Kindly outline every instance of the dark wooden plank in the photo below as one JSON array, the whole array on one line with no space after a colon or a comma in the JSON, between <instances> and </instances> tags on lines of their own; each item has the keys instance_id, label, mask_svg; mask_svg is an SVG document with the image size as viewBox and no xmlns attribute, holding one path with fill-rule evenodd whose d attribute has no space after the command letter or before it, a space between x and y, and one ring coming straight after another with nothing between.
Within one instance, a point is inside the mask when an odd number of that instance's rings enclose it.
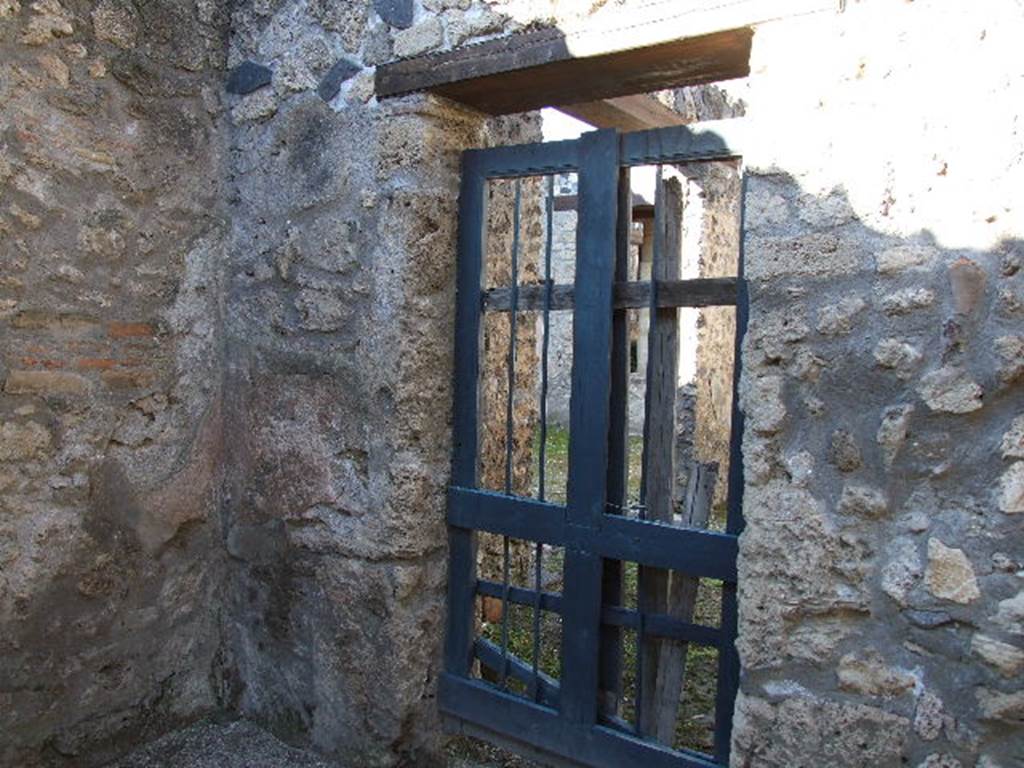
<instances>
[{"instance_id":1,"label":"dark wooden plank","mask_svg":"<svg viewBox=\"0 0 1024 768\"><path fill-rule=\"evenodd\" d=\"M706 646L717 647L722 643L722 634L719 629L696 624L665 614L644 614L643 619L645 633L662 638L693 643ZM627 608L605 605L602 610L602 622L619 627L638 628L641 621L641 614L637 611Z\"/></svg>"},{"instance_id":2,"label":"dark wooden plank","mask_svg":"<svg viewBox=\"0 0 1024 768\"><path fill-rule=\"evenodd\" d=\"M516 743L571 761L596 768L621 768L634 765L646 768L721 768L709 758L692 752L675 751L652 742L646 742L606 726L587 726L568 722L550 708L497 690L483 682L442 674L439 683L442 712L503 737L507 745L516 750Z\"/></svg>"},{"instance_id":3,"label":"dark wooden plank","mask_svg":"<svg viewBox=\"0 0 1024 768\"><path fill-rule=\"evenodd\" d=\"M488 178L509 178L575 171L578 166L578 140L561 141L516 145L509 145L483 149L467 150L467 154L473 159L482 174Z\"/></svg>"},{"instance_id":4,"label":"dark wooden plank","mask_svg":"<svg viewBox=\"0 0 1024 768\"><path fill-rule=\"evenodd\" d=\"M674 308L660 308L651 313L648 340L648 368L645 409L644 446L644 497L647 520L671 523L674 515L675 485L676 410L679 358L678 311ZM662 281L678 280L681 269L681 235L683 208L683 190L678 178L662 180L656 191L655 240L655 255L652 261L652 284L659 289ZM657 696L662 676L662 640L646 634L643 639L643 679L639 723L640 733L658 736L658 724L661 713ZM638 604L643 613L666 613L670 573L666 570L643 567L638 585ZM650 302L656 306L658 299L655 295Z\"/></svg>"},{"instance_id":5,"label":"dark wooden plank","mask_svg":"<svg viewBox=\"0 0 1024 768\"><path fill-rule=\"evenodd\" d=\"M657 306L661 308L687 307L730 306L736 303L737 279L726 277L663 281L658 284ZM619 309L648 307L651 284L646 281L617 281L613 288L613 308ZM519 288L518 305L519 311L541 311L544 305L545 285L524 285ZM483 311L509 311L511 307L511 290L505 287L486 290L482 296ZM557 284L552 286L551 310L568 310L574 307L574 285Z\"/></svg>"},{"instance_id":6,"label":"dark wooden plank","mask_svg":"<svg viewBox=\"0 0 1024 768\"><path fill-rule=\"evenodd\" d=\"M735 582L736 573L737 537L726 533L692 529L620 516L605 515L598 529L575 527L568 531L566 507L479 490L449 488L449 525L459 528L473 529L565 547L569 540L585 551L595 553L604 558L642 563L655 567L678 570L691 575Z\"/></svg>"},{"instance_id":7,"label":"dark wooden plank","mask_svg":"<svg viewBox=\"0 0 1024 768\"><path fill-rule=\"evenodd\" d=\"M507 676L528 686L534 683L534 671L532 666L513 655L504 655L502 649L497 645L483 638L478 638L474 644L474 655L488 669L500 673L503 667L507 670ZM537 672L536 683L540 704L554 708L558 707L559 695L559 685L558 681L543 673Z\"/></svg>"},{"instance_id":8,"label":"dark wooden plank","mask_svg":"<svg viewBox=\"0 0 1024 768\"><path fill-rule=\"evenodd\" d=\"M560 505L524 498L510 496L485 490L450 487L448 491L448 524L457 528L482 530L519 539L542 542L558 546L565 546L565 526L566 508Z\"/></svg>"},{"instance_id":9,"label":"dark wooden plank","mask_svg":"<svg viewBox=\"0 0 1024 768\"><path fill-rule=\"evenodd\" d=\"M563 34L555 29L532 30L440 54L428 55L382 65L376 69L376 92L379 99L425 89L493 115L521 112L552 105L578 103L746 76L748 72L752 32L749 28L740 28L583 57L574 56ZM605 51L614 46L614 37L606 37Z\"/></svg>"},{"instance_id":10,"label":"dark wooden plank","mask_svg":"<svg viewBox=\"0 0 1024 768\"><path fill-rule=\"evenodd\" d=\"M684 642L663 642L659 652L660 674L656 682L654 698L654 709L656 713L653 733L661 743L671 743L674 738L686 671L688 644ZM682 517L685 525L698 529L705 529L710 518L717 475L717 464L705 464L694 461L690 469ZM688 623L692 622L696 606L700 582L699 578L673 572L670 579L666 611L670 617Z\"/></svg>"},{"instance_id":11,"label":"dark wooden plank","mask_svg":"<svg viewBox=\"0 0 1024 768\"><path fill-rule=\"evenodd\" d=\"M731 581L736 579L737 538L729 534L680 527L673 525L618 516L606 515L600 531L596 532L592 547L605 557L639 563L654 567L676 570L695 576Z\"/></svg>"},{"instance_id":12,"label":"dark wooden plank","mask_svg":"<svg viewBox=\"0 0 1024 768\"><path fill-rule=\"evenodd\" d=\"M541 591L537 600L537 590L511 586L508 591L508 601L514 604L532 606L537 602L541 610L547 611L558 614L562 612L562 598L560 594L549 592ZM476 589L479 594L497 598L501 597L504 591L504 586L499 582L484 580L478 580Z\"/></svg>"},{"instance_id":13,"label":"dark wooden plank","mask_svg":"<svg viewBox=\"0 0 1024 768\"><path fill-rule=\"evenodd\" d=\"M599 128L614 128L621 131L634 131L685 124L685 120L682 115L649 94L641 93L593 101L557 106L558 110L577 119Z\"/></svg>"},{"instance_id":14,"label":"dark wooden plank","mask_svg":"<svg viewBox=\"0 0 1024 768\"><path fill-rule=\"evenodd\" d=\"M644 617L645 631L653 636L710 646L719 646L722 635L719 629L691 623L667 614L649 614ZM606 626L637 628L640 622L640 614L635 610L616 605L604 604L601 611L601 624ZM534 590L511 586L508 593L508 600L515 605L534 606L537 594ZM549 592L541 592L539 602L542 610L557 614L561 613L563 604L561 595ZM499 582L480 580L477 586L478 594L501 599L505 587Z\"/></svg>"},{"instance_id":15,"label":"dark wooden plank","mask_svg":"<svg viewBox=\"0 0 1024 768\"><path fill-rule=\"evenodd\" d=\"M477 481L479 359L482 329L479 296L483 274L483 241L486 216L485 181L474 156L464 153L459 204L458 247L454 379L452 479L454 483L472 487ZM469 675L474 616L476 554L476 534L468 528L449 528L449 566L448 605L445 652L445 668L454 674Z\"/></svg>"},{"instance_id":16,"label":"dark wooden plank","mask_svg":"<svg viewBox=\"0 0 1024 768\"><path fill-rule=\"evenodd\" d=\"M615 309L612 316L608 451L606 510L614 514L625 508L628 488L628 449L629 445L628 422L629 346L628 312L624 309ZM603 621L600 638L600 706L602 716L619 716L622 693L623 644L621 627ZM629 168L619 168L614 281L625 284L629 277L632 222L631 174ZM621 605L624 591L622 562L614 560L603 560L602 601L604 605Z\"/></svg>"},{"instance_id":17,"label":"dark wooden plank","mask_svg":"<svg viewBox=\"0 0 1024 768\"><path fill-rule=\"evenodd\" d=\"M579 206L577 234L570 415L567 528L582 533L595 530L604 515L608 453L612 289L616 252L619 139L614 130L601 130L581 136L579 151L580 163L578 187ZM588 725L597 721L598 685L598 654L600 623L602 564L599 554L584 546L567 546L565 556L562 660L563 678L562 716L569 722Z\"/></svg>"}]
</instances>

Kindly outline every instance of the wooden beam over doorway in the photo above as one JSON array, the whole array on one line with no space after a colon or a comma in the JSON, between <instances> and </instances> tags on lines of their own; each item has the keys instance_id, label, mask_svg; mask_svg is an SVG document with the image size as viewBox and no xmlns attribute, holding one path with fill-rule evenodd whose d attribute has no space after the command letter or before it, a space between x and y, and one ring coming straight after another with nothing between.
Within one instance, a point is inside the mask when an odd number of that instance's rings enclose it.
<instances>
[{"instance_id":1,"label":"wooden beam over doorway","mask_svg":"<svg viewBox=\"0 0 1024 768\"><path fill-rule=\"evenodd\" d=\"M596 101L558 106L558 110L597 128L613 128L623 131L635 131L686 124L686 120L678 113L651 95L643 94L635 94Z\"/></svg>"},{"instance_id":2,"label":"wooden beam over doorway","mask_svg":"<svg viewBox=\"0 0 1024 768\"><path fill-rule=\"evenodd\" d=\"M748 75L752 30L748 28L738 28L623 50L578 57L573 55L565 35L558 30L546 29L517 34L441 54L427 55L379 66L376 73L376 91L379 98L429 90L491 115L508 114L550 106L586 103L669 88L735 78ZM621 105L608 108L629 114Z\"/></svg>"}]
</instances>

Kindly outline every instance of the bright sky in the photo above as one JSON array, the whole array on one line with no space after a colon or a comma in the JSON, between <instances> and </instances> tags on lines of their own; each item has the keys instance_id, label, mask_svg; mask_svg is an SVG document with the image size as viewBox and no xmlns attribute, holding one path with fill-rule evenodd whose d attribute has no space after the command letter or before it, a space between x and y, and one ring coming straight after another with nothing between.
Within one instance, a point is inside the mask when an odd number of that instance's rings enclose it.
<instances>
[{"instance_id":1,"label":"bright sky","mask_svg":"<svg viewBox=\"0 0 1024 768\"><path fill-rule=\"evenodd\" d=\"M543 137L545 141L553 141L579 138L582 133L593 130L594 127L552 108L545 108L541 110ZM655 168L651 166L633 168L631 176L631 185L634 193L641 194L648 202L653 202L655 181Z\"/></svg>"}]
</instances>

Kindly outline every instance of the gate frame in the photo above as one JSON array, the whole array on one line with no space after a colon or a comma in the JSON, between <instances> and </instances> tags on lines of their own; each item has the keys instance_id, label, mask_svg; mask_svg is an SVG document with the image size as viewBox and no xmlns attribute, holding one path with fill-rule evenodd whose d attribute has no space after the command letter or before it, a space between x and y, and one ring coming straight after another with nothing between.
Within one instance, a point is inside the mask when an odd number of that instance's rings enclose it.
<instances>
[{"instance_id":1,"label":"gate frame","mask_svg":"<svg viewBox=\"0 0 1024 768\"><path fill-rule=\"evenodd\" d=\"M635 764L651 768L710 768L728 764L732 716L740 669L735 647L737 538L742 529L742 454L743 414L739 407L740 350L747 324L748 308L741 235L736 278L710 302L698 289L690 299L682 296L674 306L736 305L736 331L726 533L676 527L606 514L612 380L613 291L621 228L619 211L622 171L630 166L741 159L741 154L718 133L676 126L623 134L612 129L596 130L573 140L464 151L459 206L455 348L452 480L448 495L449 577L444 669L439 682L439 705L448 727L565 764L607 768ZM478 490L478 421L487 181L576 171L579 183L574 308L568 502L562 505ZM716 630L690 625L668 627L677 637L717 646L719 658L714 759L696 752L674 749L640 738L600 720L598 708L602 627L609 621L601 601L605 559L670 569L723 581L721 626ZM481 586L476 577L477 530L564 547L562 669L557 708L510 694L471 676L476 650L474 603ZM694 289L707 280L679 281ZM622 615L615 622L630 627L629 617Z\"/></svg>"}]
</instances>

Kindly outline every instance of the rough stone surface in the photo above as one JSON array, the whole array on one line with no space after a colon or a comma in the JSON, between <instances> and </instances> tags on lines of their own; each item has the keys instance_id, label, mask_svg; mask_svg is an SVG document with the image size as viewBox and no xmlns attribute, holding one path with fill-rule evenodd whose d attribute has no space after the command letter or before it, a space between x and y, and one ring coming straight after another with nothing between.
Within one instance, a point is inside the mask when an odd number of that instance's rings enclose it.
<instances>
[{"instance_id":1,"label":"rough stone surface","mask_svg":"<svg viewBox=\"0 0 1024 768\"><path fill-rule=\"evenodd\" d=\"M882 451L883 459L886 468L891 468L907 438L911 416L914 411L914 405L899 405L887 408L883 413L881 422L876 437L878 443Z\"/></svg>"},{"instance_id":2,"label":"rough stone surface","mask_svg":"<svg viewBox=\"0 0 1024 768\"><path fill-rule=\"evenodd\" d=\"M893 697L909 692L914 688L917 679L909 672L888 666L878 652L870 652L862 656L847 654L841 658L837 671L840 688L869 696Z\"/></svg>"},{"instance_id":3,"label":"rough stone surface","mask_svg":"<svg viewBox=\"0 0 1024 768\"><path fill-rule=\"evenodd\" d=\"M982 389L970 376L966 371L952 366L947 366L923 375L918 391L925 403L934 411L959 414L974 411L982 407Z\"/></svg>"},{"instance_id":4,"label":"rough stone surface","mask_svg":"<svg viewBox=\"0 0 1024 768\"><path fill-rule=\"evenodd\" d=\"M230 72L226 84L227 91L232 94L243 95L251 93L270 84L273 74L270 68L252 61L245 61L237 66Z\"/></svg>"},{"instance_id":5,"label":"rough stone surface","mask_svg":"<svg viewBox=\"0 0 1024 768\"><path fill-rule=\"evenodd\" d=\"M1024 459L1024 414L1015 418L1008 429L1003 436L1000 447L1003 459L1019 458Z\"/></svg>"},{"instance_id":6,"label":"rough stone surface","mask_svg":"<svg viewBox=\"0 0 1024 768\"><path fill-rule=\"evenodd\" d=\"M814 755L828 765L856 766L862 768L878 766L899 765L910 727L909 720L875 707L818 699L810 696L786 698L776 702L745 694L737 702L735 720L736 734L734 746L740 756L735 764L779 768L796 765L809 765L805 755Z\"/></svg>"},{"instance_id":7,"label":"rough stone surface","mask_svg":"<svg viewBox=\"0 0 1024 768\"><path fill-rule=\"evenodd\" d=\"M1006 677L1013 677L1024 668L1024 651L1017 647L980 633L976 633L972 638L971 647L972 652L997 669Z\"/></svg>"},{"instance_id":8,"label":"rough stone surface","mask_svg":"<svg viewBox=\"0 0 1024 768\"><path fill-rule=\"evenodd\" d=\"M264 0L173 2L0 0L0 667L0 765L91 768L142 740L216 710L248 714L279 736L355 766L430 765L439 751L436 694L444 611L445 491L449 472L453 267L459 151L469 147L538 139L535 115L491 120L425 94L380 101L372 97L373 68L386 61L532 25L609 21L609 29L632 28L649 3L423 0L390 24L367 2ZM751 325L742 350L746 530L740 543L740 652L745 666L734 731L735 766L914 766L948 757L978 768L1017 765L1024 702L1002 669L1022 638L1020 518L1000 510L1001 481L1020 456L1022 267L1020 80L1006 62L1017 61L1024 24L1012 0L974 4L847 3L844 12L789 16L755 28L749 78L660 96L696 120L745 112L753 127L743 155L745 250ZM740 206L733 168L706 171L694 184L694 240L734 244ZM719 434L732 406L722 358L697 369L697 433ZM888 670L913 670L916 697L840 689L840 661L852 681L874 647ZM242 97L224 94L229 70L249 60L273 68L272 84ZM728 308L698 310L697 343L714 349L729 335ZM363 67L327 105L316 91L333 64L344 58ZM825 460L838 429L858 447L860 464L843 474ZM516 488L525 483L526 448L516 452ZM530 436L531 406L521 406L518 437ZM698 265L699 275L727 274L726 261ZM914 406L909 425L892 411Z\"/></svg>"},{"instance_id":9,"label":"rough stone surface","mask_svg":"<svg viewBox=\"0 0 1024 768\"><path fill-rule=\"evenodd\" d=\"M165 768L170 765L179 768L330 768L337 765L312 754L288 746L254 724L242 720L226 724L201 723L159 739L109 765L108 768Z\"/></svg>"},{"instance_id":10,"label":"rough stone surface","mask_svg":"<svg viewBox=\"0 0 1024 768\"><path fill-rule=\"evenodd\" d=\"M997 611L992 619L994 623L1005 631L1013 635L1024 636L1024 590L1013 597L998 602Z\"/></svg>"},{"instance_id":11,"label":"rough stone surface","mask_svg":"<svg viewBox=\"0 0 1024 768\"><path fill-rule=\"evenodd\" d=\"M316 91L325 102L329 102L337 95L340 90L342 83L356 75L361 69L359 64L343 58L336 62L322 79Z\"/></svg>"},{"instance_id":12,"label":"rough stone surface","mask_svg":"<svg viewBox=\"0 0 1024 768\"><path fill-rule=\"evenodd\" d=\"M394 55L398 58L404 58L416 56L436 49L442 46L444 42L444 28L440 20L436 17L431 17L407 29L403 29L394 35Z\"/></svg>"},{"instance_id":13,"label":"rough stone surface","mask_svg":"<svg viewBox=\"0 0 1024 768\"><path fill-rule=\"evenodd\" d=\"M882 340L874 349L874 358L882 368L894 370L901 379L909 379L914 373L923 359L922 353L912 345L894 338Z\"/></svg>"},{"instance_id":14,"label":"rough stone surface","mask_svg":"<svg viewBox=\"0 0 1024 768\"><path fill-rule=\"evenodd\" d=\"M406 29L412 25L414 16L414 0L373 0L373 7L384 22L398 29Z\"/></svg>"},{"instance_id":15,"label":"rough stone surface","mask_svg":"<svg viewBox=\"0 0 1024 768\"><path fill-rule=\"evenodd\" d=\"M0 27L0 346L0 744L0 766L92 768L127 747L218 708L222 650L217 600L226 573L219 517L222 453L220 280L226 230L218 98L225 75L223 48L227 14L213 5L158 1L78 3L38 0L1 4Z\"/></svg>"},{"instance_id":16,"label":"rough stone surface","mask_svg":"<svg viewBox=\"0 0 1024 768\"><path fill-rule=\"evenodd\" d=\"M999 508L1003 513L1014 514L1024 513L1024 462L1017 462L1004 472L1000 479L999 488Z\"/></svg>"},{"instance_id":17,"label":"rough stone surface","mask_svg":"<svg viewBox=\"0 0 1024 768\"><path fill-rule=\"evenodd\" d=\"M969 603L979 598L980 594L974 570L969 560L961 549L948 547L938 539L932 538L928 540L928 561L925 579L929 592L938 598L964 604Z\"/></svg>"}]
</instances>

